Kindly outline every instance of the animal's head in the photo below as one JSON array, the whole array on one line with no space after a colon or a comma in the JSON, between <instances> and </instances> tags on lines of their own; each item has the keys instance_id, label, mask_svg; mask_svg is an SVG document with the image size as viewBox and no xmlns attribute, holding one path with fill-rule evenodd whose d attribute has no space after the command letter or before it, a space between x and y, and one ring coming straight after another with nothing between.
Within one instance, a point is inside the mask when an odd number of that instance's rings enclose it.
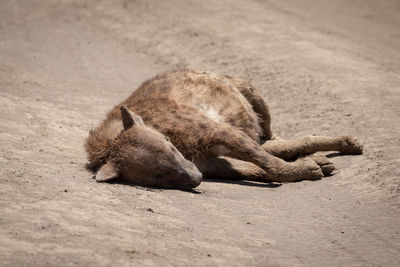
<instances>
[{"instance_id":1,"label":"animal's head","mask_svg":"<svg viewBox=\"0 0 400 267\"><path fill-rule=\"evenodd\" d=\"M172 188L182 188L186 189L198 186L202 180L202 174L193 163L185 159L182 155L169 140L165 136L153 129L144 125L143 120L124 106L120 107L124 130L113 140L109 141L110 152L109 159L98 171L96 175L97 181L106 181L118 177L137 184L157 186Z\"/></svg>"}]
</instances>

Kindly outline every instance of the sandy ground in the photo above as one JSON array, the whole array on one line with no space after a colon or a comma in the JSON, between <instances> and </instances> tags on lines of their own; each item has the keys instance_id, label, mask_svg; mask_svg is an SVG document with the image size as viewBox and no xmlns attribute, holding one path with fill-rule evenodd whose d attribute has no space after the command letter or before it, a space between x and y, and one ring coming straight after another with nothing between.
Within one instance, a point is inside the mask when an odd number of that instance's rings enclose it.
<instances>
[{"instance_id":1,"label":"sandy ground","mask_svg":"<svg viewBox=\"0 0 400 267\"><path fill-rule=\"evenodd\" d=\"M149 0L127 1L29 1L1 0L0 9L0 266L106 266L153 265L242 266L399 266L400 262L400 24L400 2L393 0L360 0L210 1L157 1ZM322 180L279 185L213 180L204 182L193 192L151 189L131 185L96 183L84 167L86 160L82 144L89 130L98 123L112 106L125 98L144 80L162 71L177 67L198 68L248 79L261 91L271 106L274 130L284 138L294 138L309 134L330 135L353 134L364 144L365 154L358 156L331 157L337 168L335 175Z\"/></svg>"}]
</instances>

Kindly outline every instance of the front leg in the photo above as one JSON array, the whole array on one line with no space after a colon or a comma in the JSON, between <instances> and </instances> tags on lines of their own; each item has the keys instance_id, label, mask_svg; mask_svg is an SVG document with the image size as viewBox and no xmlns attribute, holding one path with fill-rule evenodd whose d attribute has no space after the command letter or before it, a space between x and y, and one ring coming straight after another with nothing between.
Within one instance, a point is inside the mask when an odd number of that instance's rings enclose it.
<instances>
[{"instance_id":1,"label":"front leg","mask_svg":"<svg viewBox=\"0 0 400 267\"><path fill-rule=\"evenodd\" d=\"M290 159L295 158L306 155L312 154L318 151L338 151L347 154L362 154L363 147L350 135L338 137L312 136L308 136L304 137L294 140L284 140L279 138L265 142L262 146L265 150L273 155L283 159Z\"/></svg>"},{"instance_id":2,"label":"front leg","mask_svg":"<svg viewBox=\"0 0 400 267\"><path fill-rule=\"evenodd\" d=\"M209 157L203 159L199 161L196 165L205 178L217 178L237 180L254 180L259 181L265 179L266 175L265 171L256 165L250 162L240 160L228 157Z\"/></svg>"},{"instance_id":3,"label":"front leg","mask_svg":"<svg viewBox=\"0 0 400 267\"><path fill-rule=\"evenodd\" d=\"M266 174L265 181L289 182L307 179L313 180L322 178L323 174L321 169L312 159L304 159L293 162L287 162L270 154L266 151L256 142L239 130L226 126L228 127L219 127L215 129L210 137L210 146L224 148L215 150L213 156L227 156L250 162L256 165L265 171Z\"/></svg>"},{"instance_id":4,"label":"front leg","mask_svg":"<svg viewBox=\"0 0 400 267\"><path fill-rule=\"evenodd\" d=\"M210 157L202 159L196 165L202 174L204 178L216 178L236 180L240 180L261 181L266 179L267 175L265 171L256 165L250 162L236 159L228 157ZM309 159L313 160L317 164L318 164L322 171L325 176L331 175L332 172L335 168L332 162L329 161L325 156L321 155L311 155L304 158L298 159L300 160Z\"/></svg>"}]
</instances>

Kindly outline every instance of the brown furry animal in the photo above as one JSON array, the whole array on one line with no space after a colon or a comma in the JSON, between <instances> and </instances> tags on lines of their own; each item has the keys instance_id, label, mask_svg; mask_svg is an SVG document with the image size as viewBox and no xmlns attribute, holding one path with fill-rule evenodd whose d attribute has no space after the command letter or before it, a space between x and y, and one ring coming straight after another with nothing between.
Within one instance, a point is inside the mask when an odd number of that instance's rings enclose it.
<instances>
[{"instance_id":1,"label":"brown furry animal","mask_svg":"<svg viewBox=\"0 0 400 267\"><path fill-rule=\"evenodd\" d=\"M309 136L292 141L288 141L275 137L270 128L270 114L267 105L253 86L241 80L201 71L184 70L161 74L143 83L130 97L110 111L104 121L95 129L91 131L85 145L89 160L88 167L95 172L97 181L105 181L118 177L137 184L177 188L193 188L200 184L202 176L235 179L261 180L267 182L288 182L306 179L315 180L331 173L335 167L323 156L314 156L310 154L320 151L339 151L343 153L362 154L362 146L350 136L334 137L325 137Z\"/></svg>"}]
</instances>

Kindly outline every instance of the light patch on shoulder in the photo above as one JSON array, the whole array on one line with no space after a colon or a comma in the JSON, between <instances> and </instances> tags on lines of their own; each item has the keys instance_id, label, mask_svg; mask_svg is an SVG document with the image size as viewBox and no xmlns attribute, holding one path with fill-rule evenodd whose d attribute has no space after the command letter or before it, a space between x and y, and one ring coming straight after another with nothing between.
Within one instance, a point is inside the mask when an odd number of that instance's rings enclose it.
<instances>
[{"instance_id":1,"label":"light patch on shoulder","mask_svg":"<svg viewBox=\"0 0 400 267\"><path fill-rule=\"evenodd\" d=\"M223 116L213 108L212 107L208 107L200 106L201 109L207 117L214 121L218 123L225 122L225 120Z\"/></svg>"}]
</instances>

